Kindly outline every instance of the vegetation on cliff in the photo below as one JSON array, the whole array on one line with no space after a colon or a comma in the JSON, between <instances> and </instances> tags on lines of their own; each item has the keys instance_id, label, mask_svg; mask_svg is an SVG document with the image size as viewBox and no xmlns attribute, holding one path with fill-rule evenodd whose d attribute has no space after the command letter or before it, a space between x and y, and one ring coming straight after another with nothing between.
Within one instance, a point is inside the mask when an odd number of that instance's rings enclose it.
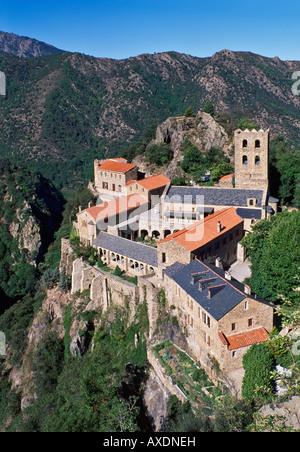
<instances>
[{"instance_id":1,"label":"vegetation on cliff","mask_svg":"<svg viewBox=\"0 0 300 452\"><path fill-rule=\"evenodd\" d=\"M28 294L32 294L35 290L37 275L37 265L41 260L47 248L53 239L54 233L61 221L61 209L64 201L60 193L37 172L21 165L17 166L12 164L7 160L1 160L0 165L0 196L1 200L0 215L0 288L3 294L0 306L0 313L10 304Z\"/></svg>"}]
</instances>

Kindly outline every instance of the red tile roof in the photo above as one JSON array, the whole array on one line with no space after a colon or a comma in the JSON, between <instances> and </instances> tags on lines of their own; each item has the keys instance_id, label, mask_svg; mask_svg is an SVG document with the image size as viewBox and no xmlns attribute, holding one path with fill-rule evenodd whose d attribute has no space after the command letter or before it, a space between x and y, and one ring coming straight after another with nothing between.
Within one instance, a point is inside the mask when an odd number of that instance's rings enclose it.
<instances>
[{"instance_id":1,"label":"red tile roof","mask_svg":"<svg viewBox=\"0 0 300 452\"><path fill-rule=\"evenodd\" d=\"M259 328L235 334L227 337L221 332L219 332L219 337L223 345L227 345L229 350L233 350L263 342L266 342L268 338L268 334L264 327Z\"/></svg>"},{"instance_id":2,"label":"red tile roof","mask_svg":"<svg viewBox=\"0 0 300 452\"><path fill-rule=\"evenodd\" d=\"M175 241L189 251L193 251L222 236L222 235L243 222L243 220L237 215L235 206L217 212L177 232L158 242L158 244L164 243L173 240ZM221 232L217 232L218 221L221 223Z\"/></svg>"},{"instance_id":3,"label":"red tile roof","mask_svg":"<svg viewBox=\"0 0 300 452\"><path fill-rule=\"evenodd\" d=\"M223 181L231 179L234 175L234 174L235 173L226 175L219 179L221 180L218 181Z\"/></svg>"},{"instance_id":4,"label":"red tile roof","mask_svg":"<svg viewBox=\"0 0 300 452\"><path fill-rule=\"evenodd\" d=\"M133 184L133 183L137 183L149 191L165 186L171 182L167 177L161 174L159 175L153 176L140 180L136 181L134 180L130 181L126 184L127 186Z\"/></svg>"},{"instance_id":5,"label":"red tile roof","mask_svg":"<svg viewBox=\"0 0 300 452\"><path fill-rule=\"evenodd\" d=\"M107 171L121 173L125 174L126 173L132 169L136 167L136 165L127 163L127 162L116 159L115 160L111 159L113 160L107 160L102 163L98 166L98 170L102 170Z\"/></svg>"},{"instance_id":6,"label":"red tile roof","mask_svg":"<svg viewBox=\"0 0 300 452\"><path fill-rule=\"evenodd\" d=\"M101 205L92 207L85 210L94 220L99 221L110 217L118 214L124 212L135 209L142 205L149 203L144 197L137 194L133 194L125 197L118 198L109 202L107 202Z\"/></svg>"}]
</instances>

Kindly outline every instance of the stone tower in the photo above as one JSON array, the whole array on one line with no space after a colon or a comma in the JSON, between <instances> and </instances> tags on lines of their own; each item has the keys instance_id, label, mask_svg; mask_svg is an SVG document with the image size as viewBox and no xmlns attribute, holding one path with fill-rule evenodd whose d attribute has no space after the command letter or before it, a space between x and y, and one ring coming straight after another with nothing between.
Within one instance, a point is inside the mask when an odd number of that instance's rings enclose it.
<instances>
[{"instance_id":1,"label":"stone tower","mask_svg":"<svg viewBox=\"0 0 300 452\"><path fill-rule=\"evenodd\" d=\"M254 130L250 131L247 129L244 131L237 129L234 134L235 152L235 188L244 189L260 189L264 190L268 188L268 170L269 148L269 129L265 131L261 130L258 131Z\"/></svg>"}]
</instances>

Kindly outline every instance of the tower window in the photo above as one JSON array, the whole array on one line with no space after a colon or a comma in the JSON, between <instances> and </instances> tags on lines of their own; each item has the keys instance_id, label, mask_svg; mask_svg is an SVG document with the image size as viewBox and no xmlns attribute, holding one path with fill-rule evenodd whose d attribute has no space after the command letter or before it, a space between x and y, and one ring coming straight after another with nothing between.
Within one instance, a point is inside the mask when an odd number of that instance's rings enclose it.
<instances>
[{"instance_id":1,"label":"tower window","mask_svg":"<svg viewBox=\"0 0 300 452\"><path fill-rule=\"evenodd\" d=\"M246 155L244 155L243 158L243 165L247 165L248 163L248 159Z\"/></svg>"},{"instance_id":2,"label":"tower window","mask_svg":"<svg viewBox=\"0 0 300 452\"><path fill-rule=\"evenodd\" d=\"M243 141L243 148L247 148L248 146L248 142L245 138Z\"/></svg>"},{"instance_id":3,"label":"tower window","mask_svg":"<svg viewBox=\"0 0 300 452\"><path fill-rule=\"evenodd\" d=\"M255 143L255 148L260 148L261 147L260 140L256 140Z\"/></svg>"},{"instance_id":4,"label":"tower window","mask_svg":"<svg viewBox=\"0 0 300 452\"><path fill-rule=\"evenodd\" d=\"M260 165L260 157L259 156L255 156L255 165Z\"/></svg>"}]
</instances>

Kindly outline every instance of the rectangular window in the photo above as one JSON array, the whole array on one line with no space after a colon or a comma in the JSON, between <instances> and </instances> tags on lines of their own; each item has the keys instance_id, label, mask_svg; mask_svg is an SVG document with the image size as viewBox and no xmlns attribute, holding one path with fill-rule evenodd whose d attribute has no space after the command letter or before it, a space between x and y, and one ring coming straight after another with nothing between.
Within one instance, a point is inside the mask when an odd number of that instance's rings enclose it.
<instances>
[{"instance_id":1,"label":"rectangular window","mask_svg":"<svg viewBox=\"0 0 300 452\"><path fill-rule=\"evenodd\" d=\"M232 331L235 331L236 329L236 323L232 323L231 328Z\"/></svg>"},{"instance_id":2,"label":"rectangular window","mask_svg":"<svg viewBox=\"0 0 300 452\"><path fill-rule=\"evenodd\" d=\"M248 327L252 327L253 325L253 319L251 318L249 319L248 320Z\"/></svg>"}]
</instances>

